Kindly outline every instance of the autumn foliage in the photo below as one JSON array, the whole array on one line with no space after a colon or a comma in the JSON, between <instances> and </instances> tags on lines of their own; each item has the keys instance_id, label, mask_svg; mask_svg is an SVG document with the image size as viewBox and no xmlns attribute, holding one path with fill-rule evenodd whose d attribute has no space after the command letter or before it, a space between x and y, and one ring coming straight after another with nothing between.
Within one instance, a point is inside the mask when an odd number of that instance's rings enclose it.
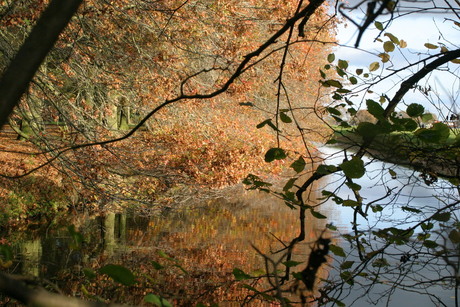
<instances>
[{"instance_id":1,"label":"autumn foliage","mask_svg":"<svg viewBox=\"0 0 460 307\"><path fill-rule=\"evenodd\" d=\"M29 91L10 120L10 126L24 138L25 142L16 141L8 127L2 135L3 148L1 173L8 177L3 179L0 197L6 200L15 188L24 189L23 183L9 178L25 175L32 171L30 176L50 178L61 203L100 209L111 207L115 198L120 205L138 203L149 206L163 202L167 197L161 196L177 185L218 187L239 182L248 173L281 172L282 163L267 165L262 158L268 149L282 142L284 148L292 151L292 158L310 154L314 147L310 141L322 141L321 124L315 113L315 107L320 101L317 71L328 51L322 42L332 42L334 22L326 16L326 7L315 14L306 36L290 40L289 55L284 54L285 43L281 40L245 69L224 94L203 100L188 99L188 95L206 95L220 89L246 55L259 46L297 10L297 1L133 1L92 1L85 1L38 72ZM26 1L1 4L3 40L8 43L0 46L5 54L13 55L48 1ZM158 112L132 136L120 142L79 148L81 144L104 141L122 136L156 106L181 96L181 103L171 104ZM42 197L30 186L33 198L26 207L41 204ZM298 138L291 135L302 125L307 125ZM277 125L277 131L272 124L257 128L257 124L268 120ZM23 153L6 153L7 150L21 149ZM305 140L310 149L305 153ZM48 165L33 171L42 164Z\"/></svg>"}]
</instances>

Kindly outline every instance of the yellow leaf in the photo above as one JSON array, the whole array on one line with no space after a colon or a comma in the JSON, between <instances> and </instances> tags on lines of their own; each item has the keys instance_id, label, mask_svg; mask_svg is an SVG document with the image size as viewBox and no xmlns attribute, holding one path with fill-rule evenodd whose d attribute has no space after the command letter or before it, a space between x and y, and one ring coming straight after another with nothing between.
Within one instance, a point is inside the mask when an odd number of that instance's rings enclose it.
<instances>
[{"instance_id":1,"label":"yellow leaf","mask_svg":"<svg viewBox=\"0 0 460 307\"><path fill-rule=\"evenodd\" d=\"M386 36L395 44L399 45L400 43L399 39L397 37L390 33L385 33L384 36Z\"/></svg>"},{"instance_id":2,"label":"yellow leaf","mask_svg":"<svg viewBox=\"0 0 460 307\"><path fill-rule=\"evenodd\" d=\"M439 46L429 43L425 43L424 46L429 49L437 49Z\"/></svg>"},{"instance_id":3,"label":"yellow leaf","mask_svg":"<svg viewBox=\"0 0 460 307\"><path fill-rule=\"evenodd\" d=\"M394 43L390 41L386 41L383 46L383 47L385 51L386 52L390 52L394 51L395 47Z\"/></svg>"},{"instance_id":4,"label":"yellow leaf","mask_svg":"<svg viewBox=\"0 0 460 307\"><path fill-rule=\"evenodd\" d=\"M389 61L390 59L390 57L388 53L383 53L379 54L379 56L381 59L383 63L385 63Z\"/></svg>"},{"instance_id":5,"label":"yellow leaf","mask_svg":"<svg viewBox=\"0 0 460 307\"><path fill-rule=\"evenodd\" d=\"M371 71L375 71L379 69L380 67L380 66L379 62L374 62L369 65L369 70Z\"/></svg>"}]
</instances>

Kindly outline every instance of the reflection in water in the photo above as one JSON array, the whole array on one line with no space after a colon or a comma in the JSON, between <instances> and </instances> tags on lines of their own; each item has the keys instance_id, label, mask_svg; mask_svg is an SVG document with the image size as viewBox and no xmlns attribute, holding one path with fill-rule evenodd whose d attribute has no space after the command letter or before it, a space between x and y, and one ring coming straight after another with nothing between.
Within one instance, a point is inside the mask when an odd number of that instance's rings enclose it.
<instances>
[{"instance_id":1,"label":"reflection in water","mask_svg":"<svg viewBox=\"0 0 460 307\"><path fill-rule=\"evenodd\" d=\"M78 245L65 226L50 228L46 232L26 235L22 232L3 234L14 246L18 261L9 270L14 273L36 276L49 280L66 294L93 300L97 298L138 305L146 294L153 293L164 297L178 306L192 306L199 302L209 303L218 302L220 306L237 306L249 293L234 282L233 269L237 268L249 273L263 268L264 261L251 244L276 261L282 253L275 253L299 234L298 210L292 210L269 194L231 190L226 197L211 199L190 209L166 210L154 216L144 216L107 213L104 217L91 218L83 216L72 217L72 223L83 236L84 242ZM361 194L368 202L379 197L387 186L394 187L400 191L396 206L386 207L377 215L377 219L359 219L358 224L374 228L378 220L380 228L391 224L384 219L388 216L393 219L405 213L398 208L409 203L415 208L436 208L440 200L429 196L436 191L411 185L406 178L413 178L410 170L391 166L399 178L392 180L383 163L374 163L368 169L370 175L355 181L362 186ZM312 245L325 229L326 221L312 218L307 211L306 240L295 247L292 260L303 262L296 271L304 269ZM120 264L132 270L137 277L138 283L132 287L120 287L106 276L98 274L91 280L88 269L95 271L107 264ZM328 202L315 209L328 217L327 222L336 225L342 234L351 233L352 208L340 206L332 202ZM391 297L391 302L380 300L377 305L432 306L425 296L395 291ZM364 287L355 287L346 294L345 303L353 303L357 306L368 306L367 298L375 299L374 295L387 291L384 285L373 285L372 292L363 294ZM319 183L333 192L344 185L340 176L331 176ZM320 275L340 279L340 268L333 263L320 270ZM309 205L316 205L321 188L309 194ZM449 302L450 290L437 287L437 294ZM356 255L350 254L347 242L342 242L348 258L359 262ZM345 199L350 197L348 189L343 188L339 195ZM443 189L441 179L434 187L439 194ZM403 220L401 225L410 226L414 221L410 218ZM377 246L376 239L370 236L366 240ZM260 301L253 301L253 306L264 306ZM333 243L338 244L335 233Z\"/></svg>"},{"instance_id":2,"label":"reflection in water","mask_svg":"<svg viewBox=\"0 0 460 307\"><path fill-rule=\"evenodd\" d=\"M424 183L419 173L411 169L389 163L373 160L371 165L368 157L363 158L366 165L366 174L353 182L361 186L360 193L363 199L363 204L370 204L367 216L354 215L354 208L340 205L329 199L330 208L336 208L336 214L326 214L337 227L341 234L359 235L360 240L366 248L366 252L377 251L387 243L376 235L379 230L389 227L396 227L400 229L409 229L453 199L458 199L457 190L452 188L452 184L441 179L429 185ZM375 262L359 272L371 276L377 276L382 282L376 282L369 278L356 277L352 285L341 287L336 286L343 278L339 275L348 270L335 266L329 272L329 277L337 281L330 293L348 306L366 307L370 305L381 306L455 306L453 283L448 278L455 275L443 259L435 254L441 249L434 251L421 247L421 240L416 237L421 232L420 227L406 244L389 244L381 258L389 265L380 266ZM325 190L332 191L343 199L356 199L345 183L342 174L333 174L321 183ZM362 262L356 248L350 249L351 243L344 239L341 243L347 255L343 260L354 265ZM340 150L325 147L323 151L327 156ZM425 215L415 214L405 208L420 209ZM344 156L337 156L334 162L331 158L329 163L340 163ZM431 239L438 242L443 238L433 235ZM356 216L356 233L352 224L354 216ZM411 255L411 261L403 261L405 255ZM456 261L458 261L458 251L453 249Z\"/></svg>"},{"instance_id":3,"label":"reflection in water","mask_svg":"<svg viewBox=\"0 0 460 307\"><path fill-rule=\"evenodd\" d=\"M42 248L41 243L39 239L33 239L35 240L30 240L22 242L20 246L22 258L21 265L22 263L22 270L23 274L35 276L39 277L39 267L40 259L42 255Z\"/></svg>"},{"instance_id":4,"label":"reflection in water","mask_svg":"<svg viewBox=\"0 0 460 307\"><path fill-rule=\"evenodd\" d=\"M17 253L22 256L22 266L13 267L13 273L35 275L54 282L65 294L84 297L86 293L106 299L138 305L145 294L152 293L162 296L179 306L189 306L198 302L219 302L220 306L231 306L244 299L248 292L233 283L233 269L238 268L246 272L252 272L263 268L263 260L251 246L252 244L265 254L277 257L271 253L282 248L281 242L288 242L298 235L298 212L287 207L283 202L263 193L249 193L241 191L237 193L232 192L232 197L213 199L191 209L165 211L155 216L147 217L108 213L102 218L74 217L75 228L83 234L84 242L80 247L76 246L65 227L51 229L33 242L22 239L16 242ZM125 265L138 276L138 284L127 291L117 289L116 284L103 275L91 281L84 273L89 269L96 270L108 263ZM313 242L325 227L323 220L313 219L306 223L306 242L298 245L293 260L307 262L309 243Z\"/></svg>"}]
</instances>

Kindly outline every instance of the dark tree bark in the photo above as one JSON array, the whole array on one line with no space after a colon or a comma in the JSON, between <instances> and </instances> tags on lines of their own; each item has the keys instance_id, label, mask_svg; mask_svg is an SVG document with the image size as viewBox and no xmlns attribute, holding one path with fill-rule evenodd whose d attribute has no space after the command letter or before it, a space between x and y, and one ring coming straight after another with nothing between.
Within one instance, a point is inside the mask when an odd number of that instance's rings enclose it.
<instances>
[{"instance_id":1,"label":"dark tree bark","mask_svg":"<svg viewBox=\"0 0 460 307\"><path fill-rule=\"evenodd\" d=\"M42 15L24 43L5 71L0 81L0 127L3 127L12 111L19 101L21 97L27 89L30 82L44 59L57 40L60 34L64 29L83 0L53 0L49 5Z\"/></svg>"}]
</instances>

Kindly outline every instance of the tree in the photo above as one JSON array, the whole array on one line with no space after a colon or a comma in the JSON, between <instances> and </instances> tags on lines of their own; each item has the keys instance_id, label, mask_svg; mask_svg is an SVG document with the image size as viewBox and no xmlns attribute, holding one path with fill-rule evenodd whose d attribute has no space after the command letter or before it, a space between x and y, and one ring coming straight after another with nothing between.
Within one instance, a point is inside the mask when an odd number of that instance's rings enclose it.
<instances>
[{"instance_id":1,"label":"tree","mask_svg":"<svg viewBox=\"0 0 460 307\"><path fill-rule=\"evenodd\" d=\"M167 37L190 57L181 62L165 51L157 57L167 56L173 67L185 75L177 88L173 86L163 93L165 99L143 117L133 129L121 137L98 141L97 129L93 127L83 134L88 143L72 143L54 152L53 162L68 152L92 146L105 146L128 138L153 116L166 107L185 101L199 102L231 92L241 81L244 90L247 76L257 77L258 68L275 78L273 115L256 126L261 129L270 128L274 131L275 144L264 153L265 162L292 160L290 164L296 175L289 179L281 191L270 189L269 183L255 175L249 175L244 181L250 188L270 191L299 212L299 234L290 242L284 242L276 261L259 251L266 261L268 270L263 278L269 281L270 289L259 289L246 284L254 293L248 300L258 298L277 301L286 306L292 302L287 293L296 292L298 302L316 301L320 304L333 303L342 306L351 287L362 286L367 294L377 285L386 286L383 296L390 297L395 289L411 287L411 291L426 293L427 287L442 284L451 288L457 297L459 226L457 217L459 176L458 143L445 123L436 123L430 128L418 128L417 119L427 114L423 105L404 100L413 88L429 99L433 89L421 81L428 80L435 71L444 70L457 77L455 66L460 56L460 50L447 38L443 43L425 43L426 51L413 61L407 57L404 66L391 62L396 51L403 52L408 43L389 32L392 22L419 11L406 5L412 1L363 1L353 7L337 3L334 10L359 28L355 48L363 43L364 35L374 26L383 51L376 54L379 60L370 63L368 67L352 70L348 61L336 58L332 52L327 58L328 62L320 71L321 85L326 91L318 91L314 105L294 104L297 85L309 72L295 69L311 46L311 41L322 41L317 35L335 20L325 17L324 1L315 0L305 4L301 1L286 20L277 25L267 38L253 38L249 47L241 40L236 46L225 40L228 28L221 24L224 34L214 39L192 45L188 38L197 40L196 29L190 29L180 22L198 16L209 9L216 17L211 23L233 17L243 9L235 10L218 1L215 7L194 5L193 10L182 13L180 4L174 7L166 19L176 23ZM342 118L343 109L354 115L363 103L377 122L364 121L351 131L353 138L339 150L345 155L338 163L314 154L308 139L316 133L324 137L324 132L306 115L317 114L321 120L326 112L337 121L328 143L344 142L336 135L344 135L342 128L351 128ZM295 259L294 248L305 239L305 219L307 214L319 219L326 218L321 208L329 201L345 209L352 209L351 233L340 234L332 224L312 246L312 252L306 265ZM358 180L365 177L376 159L390 159L413 168L409 174L396 172L391 164L380 170L381 183L385 188L381 195L363 196ZM436 206L417 207L412 202L414 195L410 195L403 204L398 201L406 191L402 189L409 183L426 188L432 187L440 200ZM69 83L78 110L87 109L91 116L102 112L92 93L101 93L102 97L110 91L81 89ZM127 67L149 75L140 62L132 63L122 57L120 62L84 69L87 76L104 74L108 70L114 71ZM459 25L457 3L447 0L445 9L428 2L421 12L450 12L448 21L455 27ZM339 184L331 190L323 189L321 202L308 198L315 184L336 174L340 175ZM319 282L318 274L331 255L337 260L336 274L331 273ZM110 14L120 13L127 20L135 19L135 14L124 14L132 7L121 1L119 5L111 6ZM380 227L380 212L399 210L401 217L392 216L392 226ZM297 137L306 145L303 152L288 150L286 139ZM379 92L378 84L393 77L396 90ZM214 57L198 56L209 47L223 52ZM361 23L348 12L359 10L367 12ZM413 276L412 273L424 274L420 267L429 267L437 276ZM135 43L118 45L125 52L137 52ZM428 292L429 297L438 304L447 304L441 296ZM235 277L241 280L252 279L248 274L236 271ZM393 188L391 184L401 179L408 180L401 188ZM362 223L374 214L376 226ZM410 118L400 118L397 114L398 108L405 111ZM338 236L347 244L347 249L332 239ZM138 97L142 94L143 87L135 88L128 83ZM110 84L124 84L110 74ZM267 95L262 91L253 95L263 101ZM87 14L97 12L99 8L89 6ZM230 12L229 17L218 14L224 8ZM137 19L134 26L150 28ZM114 85L115 97L124 91ZM124 39L137 38L134 30ZM89 44L96 51L112 52ZM69 72L69 79L78 78ZM233 47L243 51L234 53ZM82 52L80 60L87 60ZM252 86L261 86L257 81ZM448 270L439 270L447 265ZM300 45L308 47L294 49Z\"/></svg>"},{"instance_id":2,"label":"tree","mask_svg":"<svg viewBox=\"0 0 460 307\"><path fill-rule=\"evenodd\" d=\"M439 98L435 77L437 72L445 72L453 76L452 83L457 85L460 50L442 32L438 35L446 40L435 43L424 42L425 51L417 59L409 57L408 44L396 34L399 29L391 26L398 20L417 13L416 9L405 6L412 1L363 1L355 6L337 5L336 10L359 29L355 47L363 43L364 34L373 30L375 41L381 44L381 51L375 54L377 60L369 63L368 67L352 68L352 64L344 59L336 59L336 54L329 54L328 63L321 72L323 86L332 89L331 102L325 104L325 112L335 119L334 132L328 144L341 143L342 159L336 159L337 151L311 170L307 180L303 179L305 167L302 156L290 166L299 174L289 180L283 190L273 192L287 200L290 206L299 206L300 234L281 250L282 260L275 262L266 257L267 266L274 268L267 276L271 281L273 297L288 306L291 299L286 293L293 289L300 292L300 302L315 301L321 304L334 303L340 306L364 299L374 304L383 299L390 302L396 290L408 290L428 297L436 305L454 305L450 297L445 297L435 290L447 286L455 297L455 305L459 305L458 288L458 220L457 216L459 173L457 132L441 121L428 128L419 128L418 121L428 120L431 115L421 101L426 105L434 101L433 96ZM291 272L291 266L300 266L292 255L294 247L304 239L303 224L307 213L316 218L326 218L322 210L330 202L352 212L351 233L341 234L337 226L329 225L330 235L322 234L313 247L308 263L297 272ZM458 30L458 3L445 1L446 7L422 5L421 12L443 12L450 15L445 20ZM315 189L313 185L329 178L335 183L322 191L323 198L318 202L308 196ZM336 262L327 277L316 276L328 254L332 254ZM375 118L360 121L356 127L350 127L346 119L358 112L367 112ZM372 192L367 192L361 184L367 176L378 180ZM418 195L422 191L435 196L436 204L424 203ZM385 163L373 168L377 159L389 161L410 167L409 171ZM248 177L247 185L266 190L265 182ZM444 112L440 105L451 105L447 102L432 103L438 113ZM359 9L367 13L362 19L349 13ZM355 287L363 287L355 297L347 298ZM285 158L286 154L278 147L276 158ZM392 90L388 92L387 79L392 79ZM289 275L294 276L294 282L285 284ZM281 275L275 271L284 265L285 269ZM399 117L401 109L407 113L407 117ZM403 54L404 62L399 61L397 53ZM343 238L338 242L330 241L337 236ZM419 93L418 97L409 94L413 90ZM262 292L255 291L254 297L262 296ZM315 280L319 283L316 289L312 284ZM407 188L415 190L407 194ZM372 293L375 288L380 294ZM384 187L377 190L378 184ZM342 114L344 108L348 114Z\"/></svg>"},{"instance_id":3,"label":"tree","mask_svg":"<svg viewBox=\"0 0 460 307\"><path fill-rule=\"evenodd\" d=\"M148 203L152 201L151 195L137 195L131 188L132 181L147 182L140 177L147 175L151 183L158 182L156 189L169 185L170 177L185 177L203 184L219 185L241 180L243 168L223 151L214 152L215 139L233 139L235 152L242 150L252 155L259 154L254 132L238 131L228 135L234 125L253 129L257 123L258 109L264 109L277 97L267 89L276 75L280 51L271 47L269 56L257 65L253 64L234 74L235 67L247 53L264 40L264 33L273 33L285 16L285 11L295 11L295 3L281 1L276 6L266 1L257 5L213 1L180 3L176 1L161 2L131 1L112 3L105 1L86 1L77 12L41 67L10 122L22 136L35 144L42 158L62 170L59 176L66 188L79 191L82 202L97 204L100 200ZM324 52L319 44L297 44L292 46L291 53L304 54L308 51L312 60L308 65L293 61L286 69L286 77L296 84L292 94L299 100L307 100L313 104L312 94L317 86L315 79L305 82L316 68ZM22 43L18 38L27 34L30 29L28 21L38 17L37 6L6 3L4 23L5 51L11 53ZM149 128L148 142L160 145L157 155L135 150L131 156L126 154L132 145L127 138L137 130ZM220 157L221 163L202 165L202 143L209 144L208 154ZM318 35L313 31L305 31L309 41L316 35L315 39L327 40L331 23ZM218 178L204 178L221 165L226 169L230 163L229 171ZM167 174L149 165L151 160L158 165L167 164L172 169ZM176 148L177 153L167 155L161 152L164 145ZM210 104L189 103L181 104L172 102L195 101L206 97ZM238 109L234 106L247 101L253 106ZM309 111L311 122L321 123ZM20 131L20 123L25 127L30 127L28 132ZM98 201L92 197L98 194L104 194ZM223 87L229 88L225 94L220 95ZM96 149L90 147L96 144L105 145ZM318 26L324 21L318 14ZM130 186L121 189L124 181ZM268 130L258 133L269 134L273 132ZM160 106L152 112L152 105ZM43 123L58 123L50 126ZM125 161L123 166L116 161ZM155 120L149 120L155 114Z\"/></svg>"}]
</instances>

